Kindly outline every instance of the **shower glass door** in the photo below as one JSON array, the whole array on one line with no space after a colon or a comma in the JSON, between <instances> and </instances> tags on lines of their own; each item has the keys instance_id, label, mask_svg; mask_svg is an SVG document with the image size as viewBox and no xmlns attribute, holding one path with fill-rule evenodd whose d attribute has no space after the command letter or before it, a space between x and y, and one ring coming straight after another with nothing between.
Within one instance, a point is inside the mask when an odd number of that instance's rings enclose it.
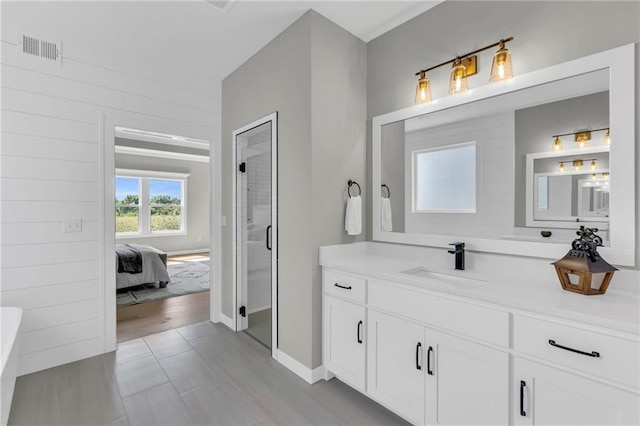
<instances>
[{"instance_id":1,"label":"shower glass door","mask_svg":"<svg viewBox=\"0 0 640 426\"><path fill-rule=\"evenodd\" d=\"M243 330L268 348L272 348L272 258L273 254L272 245L272 168L271 121L238 135L236 141L238 172L236 193L238 210L237 229L237 259L239 292L238 296L239 312L238 330Z\"/></svg>"}]
</instances>

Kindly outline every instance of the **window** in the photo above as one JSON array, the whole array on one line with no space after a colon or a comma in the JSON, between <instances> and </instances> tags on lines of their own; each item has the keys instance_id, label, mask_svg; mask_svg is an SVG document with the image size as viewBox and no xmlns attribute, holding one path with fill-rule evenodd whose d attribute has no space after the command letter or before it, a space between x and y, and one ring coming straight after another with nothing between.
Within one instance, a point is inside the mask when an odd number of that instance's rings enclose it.
<instances>
[{"instance_id":1,"label":"window","mask_svg":"<svg viewBox=\"0 0 640 426\"><path fill-rule=\"evenodd\" d=\"M414 212L476 213L476 142L467 143L412 152L413 208Z\"/></svg>"},{"instance_id":2,"label":"window","mask_svg":"<svg viewBox=\"0 0 640 426\"><path fill-rule=\"evenodd\" d=\"M186 227L186 179L188 175L182 174L127 170L119 169L115 181L116 198L115 202L116 234L121 237L134 236L146 236L171 233L186 233Z\"/></svg>"}]
</instances>

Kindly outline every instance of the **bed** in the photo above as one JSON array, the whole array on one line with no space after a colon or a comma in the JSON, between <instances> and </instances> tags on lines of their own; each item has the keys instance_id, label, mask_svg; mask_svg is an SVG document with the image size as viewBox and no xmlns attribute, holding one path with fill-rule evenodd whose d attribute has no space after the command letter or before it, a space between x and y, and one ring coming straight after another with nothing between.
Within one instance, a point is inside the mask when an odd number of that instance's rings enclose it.
<instances>
[{"instance_id":1,"label":"bed","mask_svg":"<svg viewBox=\"0 0 640 426\"><path fill-rule=\"evenodd\" d=\"M165 287L171 281L167 269L167 254L151 246L131 243L129 244L116 244L116 254L115 258L116 274L116 289L121 289L135 286L143 284L158 283L161 288ZM131 265L127 265L123 268L122 260L125 255L132 252L139 252L141 259L141 263L135 266L131 269ZM126 272L126 270L135 271L137 272ZM136 269L136 266L142 267Z\"/></svg>"}]
</instances>

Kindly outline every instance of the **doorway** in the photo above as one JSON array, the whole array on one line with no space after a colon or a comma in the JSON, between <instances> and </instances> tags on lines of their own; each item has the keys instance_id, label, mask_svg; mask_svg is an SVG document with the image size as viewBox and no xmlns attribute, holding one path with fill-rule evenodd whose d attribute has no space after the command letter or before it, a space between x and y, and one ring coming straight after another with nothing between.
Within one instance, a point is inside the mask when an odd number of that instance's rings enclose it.
<instances>
[{"instance_id":1,"label":"doorway","mask_svg":"<svg viewBox=\"0 0 640 426\"><path fill-rule=\"evenodd\" d=\"M236 330L243 331L274 352L277 345L277 159L277 118L276 113L236 130L233 134L234 143L235 189L234 237Z\"/></svg>"}]
</instances>

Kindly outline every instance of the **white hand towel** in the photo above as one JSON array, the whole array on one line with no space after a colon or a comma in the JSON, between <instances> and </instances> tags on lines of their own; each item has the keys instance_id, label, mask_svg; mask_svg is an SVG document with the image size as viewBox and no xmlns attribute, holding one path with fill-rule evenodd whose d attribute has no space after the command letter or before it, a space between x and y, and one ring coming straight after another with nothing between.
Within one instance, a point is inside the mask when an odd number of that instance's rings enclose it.
<instances>
[{"instance_id":1,"label":"white hand towel","mask_svg":"<svg viewBox=\"0 0 640 426\"><path fill-rule=\"evenodd\" d=\"M390 199L388 198L381 198L381 230L385 232L392 232L392 215Z\"/></svg>"},{"instance_id":2,"label":"white hand towel","mask_svg":"<svg viewBox=\"0 0 640 426\"><path fill-rule=\"evenodd\" d=\"M362 228L362 200L360 196L353 196L348 199L347 204L345 219L345 229L349 235L360 235Z\"/></svg>"}]
</instances>

